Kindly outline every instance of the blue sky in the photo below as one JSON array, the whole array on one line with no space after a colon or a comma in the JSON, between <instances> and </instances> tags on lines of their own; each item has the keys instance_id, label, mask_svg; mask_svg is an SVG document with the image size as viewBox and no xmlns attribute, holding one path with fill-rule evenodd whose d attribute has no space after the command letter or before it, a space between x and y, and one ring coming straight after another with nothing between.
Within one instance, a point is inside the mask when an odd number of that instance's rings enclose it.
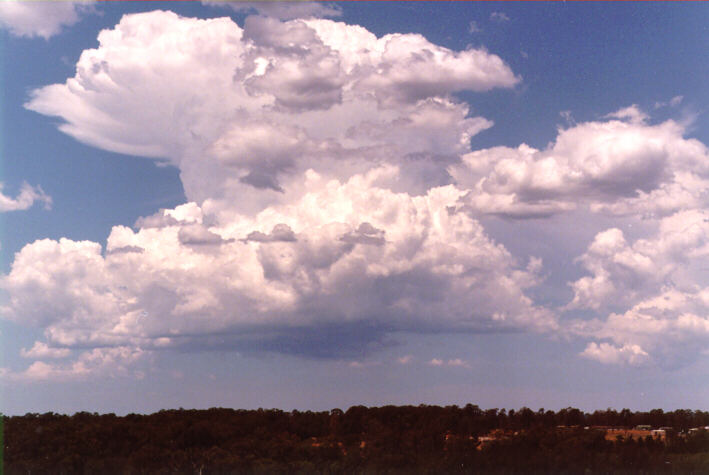
<instances>
[{"instance_id":1,"label":"blue sky","mask_svg":"<svg viewBox=\"0 0 709 475\"><path fill-rule=\"evenodd\" d=\"M702 4L508 3L428 3L256 4L193 2L5 2L0 7L0 194L0 337L2 345L0 411L11 414L51 411L147 412L172 407L264 407L326 409L361 404L477 404L482 407L705 408L709 395L709 220L706 214L709 177L708 7Z\"/></svg>"}]
</instances>

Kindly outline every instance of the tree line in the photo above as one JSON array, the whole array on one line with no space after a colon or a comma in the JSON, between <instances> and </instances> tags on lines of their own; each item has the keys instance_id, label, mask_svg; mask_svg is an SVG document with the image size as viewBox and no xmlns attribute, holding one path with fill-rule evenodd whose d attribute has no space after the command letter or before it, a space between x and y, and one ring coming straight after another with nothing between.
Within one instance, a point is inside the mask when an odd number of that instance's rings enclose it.
<instances>
[{"instance_id":1,"label":"tree line","mask_svg":"<svg viewBox=\"0 0 709 475\"><path fill-rule=\"evenodd\" d=\"M221 408L202 410L165 410L149 415L129 414L125 416L80 412L70 416L51 413L4 417L4 474L107 474L338 473L709 473L709 431L689 429L709 426L709 412L688 410L636 412L610 409L588 413L571 407L557 411L523 408L518 410L486 409L470 404L463 407L415 406L354 407L327 411L238 410ZM664 441L648 438L609 441L600 426L629 428L639 425L673 428ZM484 435L489 441L481 446Z\"/></svg>"}]
</instances>

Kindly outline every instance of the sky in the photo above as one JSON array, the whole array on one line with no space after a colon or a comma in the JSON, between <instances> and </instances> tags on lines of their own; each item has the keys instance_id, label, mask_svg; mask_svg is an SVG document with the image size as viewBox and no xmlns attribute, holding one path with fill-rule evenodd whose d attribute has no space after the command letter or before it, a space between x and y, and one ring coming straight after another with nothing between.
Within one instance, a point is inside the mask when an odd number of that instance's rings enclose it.
<instances>
[{"instance_id":1,"label":"sky","mask_svg":"<svg viewBox=\"0 0 709 475\"><path fill-rule=\"evenodd\" d=\"M394 404L477 405L484 408L709 409L709 88L709 8L706 4L425 2L261 3L211 2L4 2L0 6L0 407L4 414L55 412L149 413L160 409L225 407L313 410Z\"/></svg>"}]
</instances>

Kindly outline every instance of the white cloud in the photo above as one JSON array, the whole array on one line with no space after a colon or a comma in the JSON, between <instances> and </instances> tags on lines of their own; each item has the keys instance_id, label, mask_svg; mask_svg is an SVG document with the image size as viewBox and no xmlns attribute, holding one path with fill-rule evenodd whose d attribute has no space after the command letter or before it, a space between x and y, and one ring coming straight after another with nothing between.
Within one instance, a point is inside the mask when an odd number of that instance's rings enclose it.
<instances>
[{"instance_id":1,"label":"white cloud","mask_svg":"<svg viewBox=\"0 0 709 475\"><path fill-rule=\"evenodd\" d=\"M640 109L637 105L633 104L633 105L621 109L612 113L607 114L604 118L613 118L622 120L626 120L634 124L642 124L646 122L650 117Z\"/></svg>"},{"instance_id":2,"label":"white cloud","mask_svg":"<svg viewBox=\"0 0 709 475\"><path fill-rule=\"evenodd\" d=\"M339 17L342 13L340 8L335 4L329 4L320 2L304 1L266 1L244 2L225 0L214 0L210 1L204 0L201 2L205 5L227 7L233 9L234 11L246 13L255 12L265 16L286 20L301 18L310 18Z\"/></svg>"},{"instance_id":3,"label":"white cloud","mask_svg":"<svg viewBox=\"0 0 709 475\"><path fill-rule=\"evenodd\" d=\"M668 102L656 102L654 107L656 109L669 106L670 107L675 107L681 104L684 98L682 95L672 97Z\"/></svg>"},{"instance_id":4,"label":"white cloud","mask_svg":"<svg viewBox=\"0 0 709 475\"><path fill-rule=\"evenodd\" d=\"M167 348L234 348L339 357L390 343L384 337L397 331L560 331L554 311L538 306L528 295L542 281L542 260L531 258L526 266L490 237L475 216L484 213L525 219L576 210L576 216L610 215L619 222L645 216L650 235L635 239L618 224L597 234L577 262L587 274L570 284L574 297L565 310L591 309L609 316L605 319L573 320L566 331L590 341L582 356L612 364L674 364L707 350L706 287L701 268L707 255L706 191L709 187L709 153L702 142L685 138L686 126L669 120L655 125L635 104L585 124L570 122L542 151L525 145L470 151L470 137L493 125L454 97L453 92L512 88L521 80L500 58L483 49L449 50L414 34L375 35L359 26L312 18L336 13L321 4L255 5L265 15L246 18L243 28L227 18L200 20L162 11L124 16L115 28L100 32L98 48L82 52L73 79L34 90L26 108L63 119L61 130L80 141L107 150L154 158L179 168L189 203L139 219L134 228L114 226L106 246L86 241L42 239L22 248L0 286L9 297L1 309L5 318L44 330L44 339L20 354L36 360L59 358L56 362L35 361L23 372L4 371L6 376L28 379L86 377L103 372L121 374L142 355ZM25 209L37 201L52 202L40 189L25 185L15 199L0 195L0 209ZM432 366L470 367L463 359L433 359ZM310 19L281 22L299 8ZM491 20L510 20L497 11ZM411 355L397 359L401 365L412 361Z\"/></svg>"},{"instance_id":5,"label":"white cloud","mask_svg":"<svg viewBox=\"0 0 709 475\"><path fill-rule=\"evenodd\" d=\"M380 365L380 362L376 361L352 361L348 363L349 368L354 368L361 369L371 367L375 367Z\"/></svg>"},{"instance_id":6,"label":"white cloud","mask_svg":"<svg viewBox=\"0 0 709 475\"><path fill-rule=\"evenodd\" d=\"M555 214L586 205L594 212L621 215L668 215L683 209L691 209L708 202L705 191L709 174L709 151L700 141L683 138L684 128L672 120L656 125L645 124L646 116L633 106L609 115L623 120L581 123L560 131L555 142L542 151L523 144L517 148L497 147L472 152L463 156L463 163L449 165L449 171L459 185L474 190L469 197L469 205L480 212L522 218Z\"/></svg>"},{"instance_id":7,"label":"white cloud","mask_svg":"<svg viewBox=\"0 0 709 475\"><path fill-rule=\"evenodd\" d=\"M605 321L587 322L576 329L580 334L613 343L590 343L581 355L606 363L652 364L664 367L674 367L690 363L708 350L709 324L709 288L681 291L677 289L667 288L659 293L636 304L625 313L611 313Z\"/></svg>"},{"instance_id":8,"label":"white cloud","mask_svg":"<svg viewBox=\"0 0 709 475\"><path fill-rule=\"evenodd\" d=\"M526 219L574 210L630 218L645 217L657 233L634 239L615 226L597 234L577 263L588 273L570 285L575 297L563 310L591 309L609 315L607 319L574 320L567 331L590 341L582 355L606 363L645 364L677 361L706 351L706 283L698 284L707 250L707 224L700 210L707 205L709 154L702 142L685 138L686 126L669 120L656 125L635 105L592 122L570 124L542 151L525 145L470 151L470 138L493 123L476 115L452 93L514 87L521 79L498 57L483 49L449 50L412 33L376 36L362 27L321 19L278 21L280 5L257 5L266 16L246 18L242 29L229 18L199 20L161 11L124 16L117 26L100 32L98 48L82 52L73 79L34 90L26 108L63 119L60 129L78 140L106 150L154 158L178 167L189 203L139 219L134 228L114 226L104 249L97 242L44 239L23 247L0 284L8 298L1 310L5 318L44 330L44 339L21 353L30 359L66 358L51 364L36 360L25 372L3 372L19 379L86 377L104 371L121 374L142 355L167 348L234 348L339 357L389 344L384 336L397 331L560 331L555 313L536 304L527 294L543 280L541 259L531 258L526 266L490 237L475 216L485 213ZM50 198L28 184L15 199L0 196L0 206L16 210ZM431 366L469 367L463 359L433 359ZM304 3L287 7L312 9L306 16L324 16L323 5ZM492 14L492 20L509 21L505 14Z\"/></svg>"},{"instance_id":9,"label":"white cloud","mask_svg":"<svg viewBox=\"0 0 709 475\"><path fill-rule=\"evenodd\" d=\"M662 264L649 255L642 253L628 245L621 230L614 228L597 234L589 249L578 260L593 275L582 278L571 284L575 296L568 308L590 308L597 309L606 305L623 305L637 300L638 296L646 293L648 289L656 288L663 283L666 272L662 272Z\"/></svg>"},{"instance_id":10,"label":"white cloud","mask_svg":"<svg viewBox=\"0 0 709 475\"><path fill-rule=\"evenodd\" d=\"M465 361L459 358L452 359L446 360L438 358L432 358L428 363L428 365L438 367L446 366L453 367L459 367L470 368L470 365Z\"/></svg>"},{"instance_id":11,"label":"white cloud","mask_svg":"<svg viewBox=\"0 0 709 475\"><path fill-rule=\"evenodd\" d=\"M448 366L469 368L470 366L467 362L459 358L454 358L456 359L451 359L447 361Z\"/></svg>"},{"instance_id":12,"label":"white cloud","mask_svg":"<svg viewBox=\"0 0 709 475\"><path fill-rule=\"evenodd\" d=\"M71 351L66 348L51 348L45 343L38 341L36 341L30 350L22 349L20 353L22 357L36 359L59 358L64 358L70 355Z\"/></svg>"},{"instance_id":13,"label":"white cloud","mask_svg":"<svg viewBox=\"0 0 709 475\"><path fill-rule=\"evenodd\" d=\"M399 364L406 365L413 361L413 356L411 355L407 355L397 358L397 361Z\"/></svg>"},{"instance_id":14,"label":"white cloud","mask_svg":"<svg viewBox=\"0 0 709 475\"><path fill-rule=\"evenodd\" d=\"M66 363L49 363L42 361L35 361L26 369L22 371L12 371L5 368L0 369L0 377L11 380L23 382L48 381L59 381L63 382L75 380L81 380L99 376L109 376L113 377L129 375L128 368L144 355L140 349L125 347L96 348L82 352L75 361ZM140 377L138 373L134 376Z\"/></svg>"},{"instance_id":15,"label":"white cloud","mask_svg":"<svg viewBox=\"0 0 709 475\"><path fill-rule=\"evenodd\" d=\"M0 3L0 27L7 29L13 35L23 37L40 37L47 39L61 32L63 28L77 23L82 15L92 11L93 1L27 1L5 0Z\"/></svg>"},{"instance_id":16,"label":"white cloud","mask_svg":"<svg viewBox=\"0 0 709 475\"><path fill-rule=\"evenodd\" d=\"M686 210L659 220L656 235L638 240L631 244L627 242L622 231L615 228L598 233L586 252L577 259L591 274L572 283L574 297L568 308L590 308L595 309L630 305L643 299L656 294L663 288L672 287L689 288L700 278L701 272L697 269L709 255L709 223L705 212L697 210Z\"/></svg>"},{"instance_id":17,"label":"white cloud","mask_svg":"<svg viewBox=\"0 0 709 475\"><path fill-rule=\"evenodd\" d=\"M516 330L549 331L558 328L554 314L535 305L525 292L540 281L540 261L533 259L526 268L490 238L462 203L469 190L451 185L447 167L468 151L470 137L493 124L450 96L457 90L485 91L497 87L512 87L520 80L500 58L483 50L454 51L432 44L418 34L392 34L379 38L361 27L317 19L282 22L266 17L248 17L243 29L227 18L200 20L160 11L124 16L116 28L100 32L98 48L82 52L75 77L34 91L27 108L65 120L59 129L81 141L111 151L151 157L178 166L189 203L138 220L136 230L116 225L108 238L106 249L92 242L41 240L24 246L0 285L10 298L2 310L6 319L43 329L47 349L122 348L145 352L167 348L222 347L332 356L385 344L385 334L397 331L479 331ZM78 372L70 366L40 364L32 372L49 377Z\"/></svg>"},{"instance_id":18,"label":"white cloud","mask_svg":"<svg viewBox=\"0 0 709 475\"><path fill-rule=\"evenodd\" d=\"M707 337L709 333L709 287L704 276L709 252L709 225L705 212L698 210L687 210L659 220L655 235L629 243L619 229L610 229L598 234L580 261L591 274L572 283L574 297L568 309L587 308L610 311L606 319L576 320L571 328L571 332L588 338L610 341L610 343L590 343L582 355L607 363L650 363L666 366L674 366L692 361L709 348Z\"/></svg>"},{"instance_id":19,"label":"white cloud","mask_svg":"<svg viewBox=\"0 0 709 475\"><path fill-rule=\"evenodd\" d=\"M0 182L0 212L3 212L29 209L36 202L40 202L44 203L45 210L51 208L52 200L39 186L34 187L26 183L22 184L19 194L15 198L2 194L3 184Z\"/></svg>"},{"instance_id":20,"label":"white cloud","mask_svg":"<svg viewBox=\"0 0 709 475\"><path fill-rule=\"evenodd\" d=\"M621 347L617 347L611 344L603 343L598 344L592 341L581 354L581 355L587 358L596 360L602 363L609 364L623 364L638 365L647 361L648 355L639 345L625 345Z\"/></svg>"},{"instance_id":21,"label":"white cloud","mask_svg":"<svg viewBox=\"0 0 709 475\"><path fill-rule=\"evenodd\" d=\"M483 31L480 27L476 21L470 21L468 29L469 33L473 34L474 33L478 33Z\"/></svg>"},{"instance_id":22,"label":"white cloud","mask_svg":"<svg viewBox=\"0 0 709 475\"><path fill-rule=\"evenodd\" d=\"M270 233L268 234L258 231L253 231L246 236L245 241L268 242L293 242L297 241L295 234L288 224L280 223L275 225Z\"/></svg>"},{"instance_id":23,"label":"white cloud","mask_svg":"<svg viewBox=\"0 0 709 475\"><path fill-rule=\"evenodd\" d=\"M202 217L195 218L195 204L184 205L171 214L178 223L135 231L121 226L113 227L104 256L97 243L43 240L27 245L17 255L10 272L1 283L11 297L5 313L10 320L43 328L49 346L72 347L130 345L145 349L201 344L215 334L231 335L236 344L251 339L248 329L261 328L254 338L273 337L290 327L312 328L356 324L380 328L417 331L421 329L484 331L507 329L555 330L556 324L553 314L535 306L523 291L538 282L538 264L523 270L503 247L490 240L477 222L464 213L454 211L463 192L451 186L432 188L426 195L414 197L373 186L380 175L397 171L388 169L355 176L345 183L325 179L311 171L307 176L307 193L296 203L266 208L253 218L241 214L223 225L206 226ZM196 245L180 236L197 226L216 239ZM244 239L256 232L277 234L279 225L296 239Z\"/></svg>"},{"instance_id":24,"label":"white cloud","mask_svg":"<svg viewBox=\"0 0 709 475\"><path fill-rule=\"evenodd\" d=\"M77 65L77 73L64 84L51 85L34 91L27 108L65 120L59 129L81 141L108 150L166 160L179 167L188 199L200 203L207 199L223 199L255 212L272 202L289 199L281 192L301 181L302 173L311 168L343 179L383 162L406 163L399 184L407 189L418 183L418 194L427 190L429 175L441 185L449 179L444 165L469 149L469 137L493 124L481 117L469 117L469 107L448 97L451 92L466 89L484 91L497 87L513 87L519 80L500 58L483 50L450 51L414 34L391 34L379 38L361 27L325 20L279 22L270 18L248 17L243 30L228 18L205 20L182 18L168 11L124 16L115 29L100 32L98 48L84 51Z\"/></svg>"},{"instance_id":25,"label":"white cloud","mask_svg":"<svg viewBox=\"0 0 709 475\"><path fill-rule=\"evenodd\" d=\"M560 115L570 127L576 125L576 121L574 119L570 110L564 110L559 113Z\"/></svg>"},{"instance_id":26,"label":"white cloud","mask_svg":"<svg viewBox=\"0 0 709 475\"><path fill-rule=\"evenodd\" d=\"M706 204L709 154L702 142L684 137L686 127L671 120L656 124L635 105L595 121L570 125L546 149L498 147L470 152L470 138L493 123L475 115L451 93L514 87L521 79L498 57L482 49L451 51L415 34L390 34L379 38L362 27L321 19L282 21L266 17L248 17L242 29L229 18L199 20L159 11L125 16L114 29L101 31L97 48L82 52L74 78L33 91L27 108L63 119L61 130L87 144L117 152L151 157L178 167L189 203L137 220L136 229L114 226L105 249L93 242L41 240L23 247L0 285L9 297L2 310L6 319L44 329L44 340L25 352L35 358L88 348L123 348L139 354L166 348L212 347L258 349L331 356L355 347L360 351L386 344L385 334L398 331L442 331L559 330L554 312L536 305L527 294L541 279L541 260L532 257L526 266L488 236L475 216L481 212L514 217L537 217L572 210L657 218L657 235L630 242L618 228L599 233L578 261L589 274L572 283L573 300L564 310L590 308L612 315L605 321L573 321L573 332L593 341L583 355L609 362L645 363L671 351L646 329L615 331L625 322L651 322L643 302L674 291L695 302L697 272L687 261L705 256L705 225L699 209ZM663 317L676 331L671 343L691 341L682 328L701 328L701 309L693 303ZM30 365L35 376L81 373L81 354L71 363ZM28 184L32 200L49 200ZM464 360L452 359L439 364L465 366Z\"/></svg>"},{"instance_id":27,"label":"white cloud","mask_svg":"<svg viewBox=\"0 0 709 475\"><path fill-rule=\"evenodd\" d=\"M510 20L509 16L505 13L503 12L499 12L495 11L497 12L492 12L490 15L490 20L496 22L500 23L510 21Z\"/></svg>"}]
</instances>

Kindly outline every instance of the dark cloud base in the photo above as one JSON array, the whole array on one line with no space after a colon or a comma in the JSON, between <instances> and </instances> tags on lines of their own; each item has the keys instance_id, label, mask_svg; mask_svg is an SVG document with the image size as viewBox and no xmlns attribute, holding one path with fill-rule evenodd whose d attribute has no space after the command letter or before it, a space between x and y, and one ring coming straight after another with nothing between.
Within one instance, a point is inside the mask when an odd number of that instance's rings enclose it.
<instances>
[{"instance_id":1,"label":"dark cloud base","mask_svg":"<svg viewBox=\"0 0 709 475\"><path fill-rule=\"evenodd\" d=\"M283 354L313 359L354 359L363 357L383 349L397 346L401 343L388 334L394 329L375 324L358 322L349 324L331 324L307 327L299 327L286 329L280 328L251 330L203 336L196 338L184 337L177 339L175 349L182 352L209 351L231 351L258 356L270 353Z\"/></svg>"}]
</instances>

